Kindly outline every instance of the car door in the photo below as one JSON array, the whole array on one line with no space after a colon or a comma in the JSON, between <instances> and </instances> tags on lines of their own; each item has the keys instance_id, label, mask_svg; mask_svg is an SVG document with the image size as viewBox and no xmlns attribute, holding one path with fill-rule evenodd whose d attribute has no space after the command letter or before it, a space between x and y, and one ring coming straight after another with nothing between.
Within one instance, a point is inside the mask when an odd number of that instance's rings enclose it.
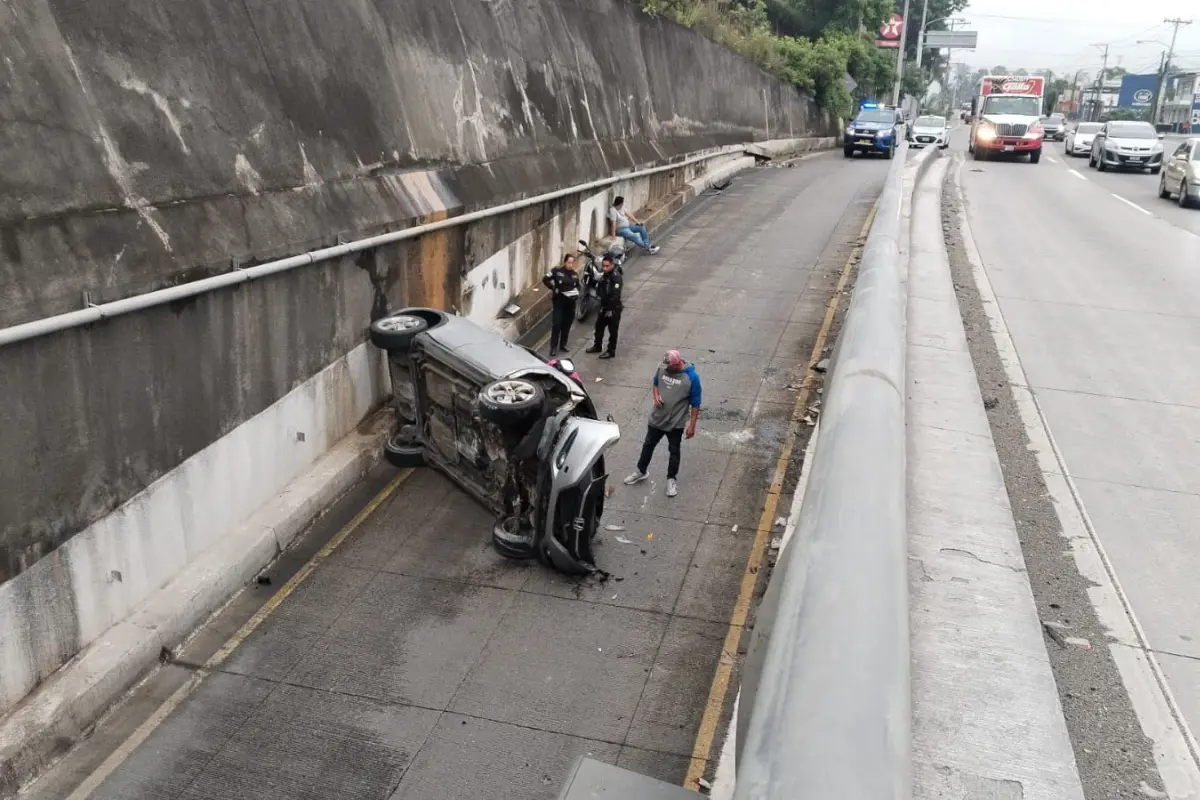
<instances>
[{"instance_id":1,"label":"car door","mask_svg":"<svg viewBox=\"0 0 1200 800\"><path fill-rule=\"evenodd\" d=\"M1174 191L1179 191L1187 171L1188 162L1191 144L1185 141L1173 153L1166 167L1167 175L1166 184Z\"/></svg>"}]
</instances>

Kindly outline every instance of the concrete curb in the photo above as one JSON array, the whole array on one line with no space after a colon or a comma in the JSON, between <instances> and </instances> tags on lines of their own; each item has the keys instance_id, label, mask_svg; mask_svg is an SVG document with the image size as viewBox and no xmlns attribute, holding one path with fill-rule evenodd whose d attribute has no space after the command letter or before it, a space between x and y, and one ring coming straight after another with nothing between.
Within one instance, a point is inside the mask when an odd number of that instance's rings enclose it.
<instances>
[{"instance_id":1,"label":"concrete curb","mask_svg":"<svg viewBox=\"0 0 1200 800\"><path fill-rule=\"evenodd\" d=\"M333 447L305 473L143 603L134 613L105 632L50 677L0 722L0 798L10 798L89 731L102 714L157 664L162 650L175 648L294 542L319 514L359 481L374 466L393 424L388 408L374 412L356 430Z\"/></svg>"}]
</instances>

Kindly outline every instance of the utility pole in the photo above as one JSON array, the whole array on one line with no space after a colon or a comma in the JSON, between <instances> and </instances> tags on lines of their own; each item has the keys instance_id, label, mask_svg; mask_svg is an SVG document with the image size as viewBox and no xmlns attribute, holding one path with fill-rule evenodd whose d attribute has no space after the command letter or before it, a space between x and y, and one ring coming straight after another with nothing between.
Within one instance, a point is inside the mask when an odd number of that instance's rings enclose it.
<instances>
[{"instance_id":1,"label":"utility pole","mask_svg":"<svg viewBox=\"0 0 1200 800\"><path fill-rule=\"evenodd\" d=\"M921 21L918 33L918 43L916 59L916 66L919 72L922 63L923 57L925 30L928 6L929 0L923 0Z\"/></svg>"},{"instance_id":2,"label":"utility pole","mask_svg":"<svg viewBox=\"0 0 1200 800\"><path fill-rule=\"evenodd\" d=\"M1191 19L1172 18L1163 20L1165 24L1170 24L1174 27L1170 46L1162 67L1158 84L1158 90L1155 99L1151 122L1157 125L1160 115L1162 98L1164 93L1167 71L1170 67L1173 57L1179 26L1193 24Z\"/></svg>"},{"instance_id":3,"label":"utility pole","mask_svg":"<svg viewBox=\"0 0 1200 800\"><path fill-rule=\"evenodd\" d=\"M899 42L896 71L897 75L894 88L893 105L900 106L901 87L903 78L904 59L905 55L908 24L909 0L905 0L902 16L902 21Z\"/></svg>"},{"instance_id":4,"label":"utility pole","mask_svg":"<svg viewBox=\"0 0 1200 800\"><path fill-rule=\"evenodd\" d=\"M1093 100L1093 104L1088 116L1089 121L1097 121L1100 115L1100 109L1102 102L1103 85L1107 69L1107 63L1109 48L1109 44L1094 44L1093 46L1103 48L1102 66L1097 78L1095 90L1095 96Z\"/></svg>"}]
</instances>

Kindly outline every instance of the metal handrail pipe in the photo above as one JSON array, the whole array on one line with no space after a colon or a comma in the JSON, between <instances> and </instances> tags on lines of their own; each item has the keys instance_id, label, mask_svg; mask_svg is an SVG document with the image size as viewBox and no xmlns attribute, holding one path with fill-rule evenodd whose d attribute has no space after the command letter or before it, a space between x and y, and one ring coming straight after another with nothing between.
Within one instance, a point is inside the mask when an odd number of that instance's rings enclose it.
<instances>
[{"instance_id":1,"label":"metal handrail pipe","mask_svg":"<svg viewBox=\"0 0 1200 800\"><path fill-rule=\"evenodd\" d=\"M0 347L86 325L137 311L159 306L290 270L500 215L571 195L602 188L630 179L643 177L677 169L722 156L745 152L747 144L726 146L664 165L624 173L445 219L323 248L245 268L237 267L226 273L101 304L90 304L85 308L0 329Z\"/></svg>"},{"instance_id":2,"label":"metal handrail pipe","mask_svg":"<svg viewBox=\"0 0 1200 800\"><path fill-rule=\"evenodd\" d=\"M902 207L907 146L903 146L891 166L863 253L853 295L831 362L819 432L795 533L780 559L756 620L742 686L737 733L735 800L799 799L908 800L911 796L911 718L906 496L905 359L906 355L907 265L902 255Z\"/></svg>"}]
</instances>

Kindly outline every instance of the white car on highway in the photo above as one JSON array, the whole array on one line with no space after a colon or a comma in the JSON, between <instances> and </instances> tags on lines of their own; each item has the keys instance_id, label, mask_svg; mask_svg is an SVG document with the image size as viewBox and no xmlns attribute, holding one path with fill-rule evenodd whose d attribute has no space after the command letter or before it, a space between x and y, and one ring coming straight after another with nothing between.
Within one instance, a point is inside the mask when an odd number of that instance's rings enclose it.
<instances>
[{"instance_id":1,"label":"white car on highway","mask_svg":"<svg viewBox=\"0 0 1200 800\"><path fill-rule=\"evenodd\" d=\"M1174 195L1178 200L1180 206L1185 208L1200 205L1200 138L1191 138L1179 144L1165 163L1159 186L1159 197L1169 199Z\"/></svg>"},{"instance_id":2,"label":"white car on highway","mask_svg":"<svg viewBox=\"0 0 1200 800\"><path fill-rule=\"evenodd\" d=\"M1089 165L1103 171L1110 169L1128 169L1147 170L1156 175L1161 171L1164 151L1162 137L1150 123L1142 121L1111 121L1103 124L1101 130L1094 135L1089 161Z\"/></svg>"},{"instance_id":3,"label":"white car on highway","mask_svg":"<svg viewBox=\"0 0 1200 800\"><path fill-rule=\"evenodd\" d=\"M945 117L935 116L920 116L913 122L908 135L910 146L917 148L923 147L927 145L934 146L944 149L948 146L949 132L949 123Z\"/></svg>"},{"instance_id":4,"label":"white car on highway","mask_svg":"<svg viewBox=\"0 0 1200 800\"><path fill-rule=\"evenodd\" d=\"M1065 154L1070 157L1082 156L1090 154L1094 137L1103 127L1102 123L1092 122L1081 122L1066 133L1064 141Z\"/></svg>"}]
</instances>

